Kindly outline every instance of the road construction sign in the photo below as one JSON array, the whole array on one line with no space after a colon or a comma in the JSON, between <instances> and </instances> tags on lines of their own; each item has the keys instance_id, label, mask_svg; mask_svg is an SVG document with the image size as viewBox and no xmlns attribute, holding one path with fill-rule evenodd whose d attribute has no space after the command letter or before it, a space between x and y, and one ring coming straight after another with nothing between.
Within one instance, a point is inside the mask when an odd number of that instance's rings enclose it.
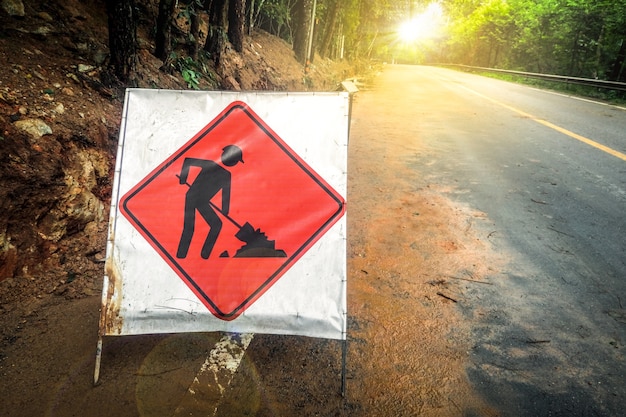
<instances>
[{"instance_id":1,"label":"road construction sign","mask_svg":"<svg viewBox=\"0 0 626 417\"><path fill-rule=\"evenodd\" d=\"M129 89L126 95L112 201L101 329L102 335L224 330L240 332L291 334L344 339L346 326L345 213L347 136L349 103L347 93L249 93L193 92Z\"/></svg>"},{"instance_id":2,"label":"road construction sign","mask_svg":"<svg viewBox=\"0 0 626 417\"><path fill-rule=\"evenodd\" d=\"M198 298L215 316L228 320L234 319L256 300L300 258L341 216L344 210L344 199L302 160L272 129L263 122L245 102L235 101L223 110L218 116L121 198L121 213L132 223L172 269L183 279Z\"/></svg>"}]
</instances>

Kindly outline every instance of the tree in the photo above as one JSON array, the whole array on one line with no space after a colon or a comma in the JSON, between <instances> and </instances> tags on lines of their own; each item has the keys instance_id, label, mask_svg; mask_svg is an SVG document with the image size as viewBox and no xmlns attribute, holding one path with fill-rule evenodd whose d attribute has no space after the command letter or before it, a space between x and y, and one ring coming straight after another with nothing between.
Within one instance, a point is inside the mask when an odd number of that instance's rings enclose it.
<instances>
[{"instance_id":1,"label":"tree","mask_svg":"<svg viewBox=\"0 0 626 417\"><path fill-rule=\"evenodd\" d=\"M251 35L253 29L256 24L258 17L259 13L263 6L264 0L260 0L257 4L257 0L248 0L246 3L246 9L247 19L246 23L247 29L247 34Z\"/></svg>"},{"instance_id":2,"label":"tree","mask_svg":"<svg viewBox=\"0 0 626 417\"><path fill-rule=\"evenodd\" d=\"M311 26L313 23L312 18L313 0L297 0L295 4L294 22L293 47L296 57L302 64L306 64L308 59L307 52Z\"/></svg>"},{"instance_id":3,"label":"tree","mask_svg":"<svg viewBox=\"0 0 626 417\"><path fill-rule=\"evenodd\" d=\"M131 77L135 70L136 63L137 43L135 11L135 4L134 0L106 0L107 10L109 34L110 64L114 73L120 81L126 83L131 81Z\"/></svg>"},{"instance_id":4,"label":"tree","mask_svg":"<svg viewBox=\"0 0 626 417\"><path fill-rule=\"evenodd\" d=\"M340 0L330 0L331 4L328 9L324 20L325 24L323 30L323 35L322 42L319 48L319 54L323 57L329 56L329 54L333 37L337 31L337 24L339 12L340 4Z\"/></svg>"},{"instance_id":5,"label":"tree","mask_svg":"<svg viewBox=\"0 0 626 417\"><path fill-rule=\"evenodd\" d=\"M510 69L585 77L609 78L615 80L624 77L624 62L626 58L626 31L626 0L447 0L446 4L452 23L452 29L447 47L449 61L503 67Z\"/></svg>"},{"instance_id":6,"label":"tree","mask_svg":"<svg viewBox=\"0 0 626 417\"><path fill-rule=\"evenodd\" d=\"M166 61L171 52L171 20L174 12L175 4L175 0L160 0L159 5L159 10L156 24L155 45L155 56L159 58L163 61Z\"/></svg>"},{"instance_id":7,"label":"tree","mask_svg":"<svg viewBox=\"0 0 626 417\"><path fill-rule=\"evenodd\" d=\"M210 55L217 66L220 62L221 56L227 37L226 29L227 25L227 9L228 5L227 0L207 0L205 3L205 8L209 13L209 25L206 43L204 48Z\"/></svg>"},{"instance_id":8,"label":"tree","mask_svg":"<svg viewBox=\"0 0 626 417\"><path fill-rule=\"evenodd\" d=\"M199 51L202 48L199 42L200 36L201 13L203 9L203 5L200 1L196 0L191 2L187 7L187 15L189 19L190 23L189 36L190 45L189 49L190 55L193 61L198 61Z\"/></svg>"},{"instance_id":9,"label":"tree","mask_svg":"<svg viewBox=\"0 0 626 417\"><path fill-rule=\"evenodd\" d=\"M245 0L230 0L228 10L228 37L235 50L240 53L243 51L243 40L245 32L245 19L246 15L245 10Z\"/></svg>"},{"instance_id":10,"label":"tree","mask_svg":"<svg viewBox=\"0 0 626 417\"><path fill-rule=\"evenodd\" d=\"M288 42L291 43L293 38L292 29L292 22L291 13L295 0L268 0L260 2L260 6L256 14L258 22L256 24L267 32L279 37Z\"/></svg>"}]
</instances>

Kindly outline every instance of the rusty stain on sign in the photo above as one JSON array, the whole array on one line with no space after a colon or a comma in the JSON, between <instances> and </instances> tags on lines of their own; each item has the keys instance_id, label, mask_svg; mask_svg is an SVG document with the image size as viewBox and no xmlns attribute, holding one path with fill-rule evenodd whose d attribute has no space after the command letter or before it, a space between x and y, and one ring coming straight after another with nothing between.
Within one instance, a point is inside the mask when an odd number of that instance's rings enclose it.
<instances>
[{"instance_id":1,"label":"rusty stain on sign","mask_svg":"<svg viewBox=\"0 0 626 417\"><path fill-rule=\"evenodd\" d=\"M120 271L112 257L106 259L105 268L106 273L105 278L108 282L106 295L103 299L102 312L100 322L100 335L103 336L105 335L122 334L123 318L120 314L122 287L122 277Z\"/></svg>"}]
</instances>

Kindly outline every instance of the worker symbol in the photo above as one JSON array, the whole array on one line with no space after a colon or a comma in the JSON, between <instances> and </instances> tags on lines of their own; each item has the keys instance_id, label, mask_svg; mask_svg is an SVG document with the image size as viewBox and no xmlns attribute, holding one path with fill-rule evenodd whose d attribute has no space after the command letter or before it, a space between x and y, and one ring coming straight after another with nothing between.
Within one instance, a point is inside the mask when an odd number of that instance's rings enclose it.
<instances>
[{"instance_id":1,"label":"worker symbol","mask_svg":"<svg viewBox=\"0 0 626 417\"><path fill-rule=\"evenodd\" d=\"M247 222L242 226L229 215L231 190L231 172L214 161L195 158L185 158L179 179L179 184L189 186L185 196L183 228L177 251L177 258L186 258L195 231L196 213L199 213L210 228L203 245L200 254L203 259L209 258L215 246L223 224L218 212L236 226L239 231L234 235L246 244L236 252L235 257L286 257L286 253L281 250L276 250L274 241L269 241L264 233L253 227ZM227 167L233 167L239 162L244 163L242 151L237 145L229 145L224 147L221 157L222 164ZM186 180L191 167L199 167L200 171L191 185ZM220 209L210 200L221 191L222 198ZM226 250L219 257L228 257Z\"/></svg>"}]
</instances>

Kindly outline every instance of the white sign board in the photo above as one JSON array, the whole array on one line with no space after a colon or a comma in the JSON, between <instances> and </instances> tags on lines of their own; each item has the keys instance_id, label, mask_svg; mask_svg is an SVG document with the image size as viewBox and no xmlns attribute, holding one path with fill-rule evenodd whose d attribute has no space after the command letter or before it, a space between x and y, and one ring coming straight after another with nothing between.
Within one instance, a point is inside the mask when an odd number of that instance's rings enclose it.
<instances>
[{"instance_id":1,"label":"white sign board","mask_svg":"<svg viewBox=\"0 0 626 417\"><path fill-rule=\"evenodd\" d=\"M128 89L125 99L113 188L100 333L104 335L216 331L299 335L346 340L346 227L345 212L349 99L348 93L307 93L211 92Z\"/></svg>"}]
</instances>

